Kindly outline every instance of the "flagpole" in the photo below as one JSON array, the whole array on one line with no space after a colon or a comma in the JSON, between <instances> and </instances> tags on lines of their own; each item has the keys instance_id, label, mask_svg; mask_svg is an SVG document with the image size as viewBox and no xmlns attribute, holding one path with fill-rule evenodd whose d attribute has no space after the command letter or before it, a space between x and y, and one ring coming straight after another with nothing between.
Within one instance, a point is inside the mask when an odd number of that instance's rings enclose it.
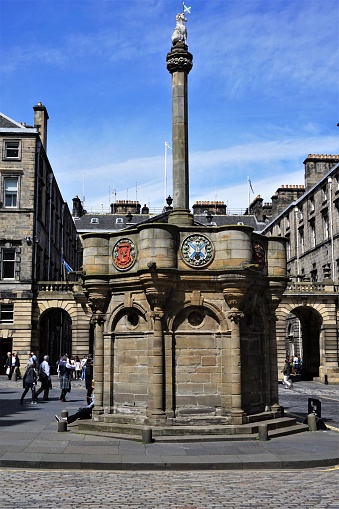
<instances>
[{"instance_id":1,"label":"flagpole","mask_svg":"<svg viewBox=\"0 0 339 509\"><path fill-rule=\"evenodd\" d=\"M167 148L171 149L171 148L165 140L165 151L164 166L165 164L164 173L164 202L166 205L167 193Z\"/></svg>"},{"instance_id":2,"label":"flagpole","mask_svg":"<svg viewBox=\"0 0 339 509\"><path fill-rule=\"evenodd\" d=\"M167 192L167 143L165 140L165 153L164 166L165 164L164 171L164 204L166 204Z\"/></svg>"}]
</instances>

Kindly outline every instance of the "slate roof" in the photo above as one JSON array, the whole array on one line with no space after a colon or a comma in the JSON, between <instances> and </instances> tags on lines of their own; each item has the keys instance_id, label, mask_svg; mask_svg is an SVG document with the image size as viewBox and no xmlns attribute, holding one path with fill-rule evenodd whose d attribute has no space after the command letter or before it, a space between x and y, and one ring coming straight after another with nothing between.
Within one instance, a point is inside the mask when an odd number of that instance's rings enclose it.
<instances>
[{"instance_id":1,"label":"slate roof","mask_svg":"<svg viewBox=\"0 0 339 509\"><path fill-rule=\"evenodd\" d=\"M20 128L24 129L24 126L13 120L8 117L2 113L0 111L0 128L7 128L11 129L16 128Z\"/></svg>"},{"instance_id":2,"label":"slate roof","mask_svg":"<svg viewBox=\"0 0 339 509\"><path fill-rule=\"evenodd\" d=\"M125 214L101 214L87 213L79 218L74 218L75 225L79 233L91 232L104 233L117 232L131 228L138 224L153 223L167 223L169 212L164 212L158 215L136 214L132 216L132 220L128 221ZM256 219L254 215L216 215L212 217L212 222L208 222L205 215L194 215L194 223L198 226L206 226L243 225L251 226L256 231L261 231L266 225L266 223L259 223Z\"/></svg>"}]
</instances>

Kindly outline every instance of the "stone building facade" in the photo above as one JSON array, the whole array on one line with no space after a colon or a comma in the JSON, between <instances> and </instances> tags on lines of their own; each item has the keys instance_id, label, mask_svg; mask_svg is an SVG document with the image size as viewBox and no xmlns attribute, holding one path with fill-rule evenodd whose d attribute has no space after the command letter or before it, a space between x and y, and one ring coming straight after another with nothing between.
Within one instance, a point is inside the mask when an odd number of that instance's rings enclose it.
<instances>
[{"instance_id":1,"label":"stone building facade","mask_svg":"<svg viewBox=\"0 0 339 509\"><path fill-rule=\"evenodd\" d=\"M304 162L305 168L305 179L304 192L298 197L300 187L288 186L288 191L293 198L282 211L276 210L273 218L261 232L266 235L283 236L287 239L287 270L290 280L277 311L277 341L279 370L281 369L286 355L300 354L303 359L303 377L339 384L339 348L338 344L339 312L339 155L318 155L310 154ZM266 210L270 210L267 203Z\"/></svg>"},{"instance_id":2,"label":"stone building facade","mask_svg":"<svg viewBox=\"0 0 339 509\"><path fill-rule=\"evenodd\" d=\"M82 290L65 268L64 261L76 271L80 262L78 235L68 206L63 200L47 156L47 128L48 114L45 107L40 103L34 106L34 127L19 123L0 113L0 321L0 349L2 359L8 350L17 352L24 363L31 350L36 351L40 359L48 353L53 364L63 350L72 348L72 352L88 353L89 315Z\"/></svg>"}]
</instances>

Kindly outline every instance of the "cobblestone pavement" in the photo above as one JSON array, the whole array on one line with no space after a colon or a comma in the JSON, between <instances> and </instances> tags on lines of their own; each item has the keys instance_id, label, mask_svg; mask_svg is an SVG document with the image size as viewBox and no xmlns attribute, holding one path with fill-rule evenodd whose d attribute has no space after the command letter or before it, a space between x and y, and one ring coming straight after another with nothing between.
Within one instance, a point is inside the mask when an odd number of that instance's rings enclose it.
<instances>
[{"instance_id":1,"label":"cobblestone pavement","mask_svg":"<svg viewBox=\"0 0 339 509\"><path fill-rule=\"evenodd\" d=\"M56 509L60 508L73 509L205 509L233 508L238 509L279 509L296 505L304 509L339 509L338 488L339 470L335 468L305 470L283 472L262 471L232 472L228 471L208 472L153 472L75 471L48 471L0 469L0 509Z\"/></svg>"}]
</instances>

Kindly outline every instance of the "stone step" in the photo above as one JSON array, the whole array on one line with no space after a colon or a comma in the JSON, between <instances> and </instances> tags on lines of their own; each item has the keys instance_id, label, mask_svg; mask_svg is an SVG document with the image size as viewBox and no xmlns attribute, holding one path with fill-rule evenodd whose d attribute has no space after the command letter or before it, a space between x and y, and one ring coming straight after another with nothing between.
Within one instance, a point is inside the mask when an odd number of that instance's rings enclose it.
<instances>
[{"instance_id":1,"label":"stone step","mask_svg":"<svg viewBox=\"0 0 339 509\"><path fill-rule=\"evenodd\" d=\"M208 441L212 437L238 439L238 436L245 436L250 439L256 436L258 432L259 425L264 422L261 421L241 425L207 426L181 426L159 427L152 428L152 433L153 439L158 441L167 438L172 440L182 441L196 436L203 437ZM111 422L93 421L79 421L78 429L82 432L96 432L101 434L105 433L114 434L120 437L133 438L141 439L143 432L148 427L143 425L125 424ZM269 432L277 429L294 427L296 423L296 419L291 417L282 417L280 418L265 420L264 423L267 427Z\"/></svg>"}]
</instances>

